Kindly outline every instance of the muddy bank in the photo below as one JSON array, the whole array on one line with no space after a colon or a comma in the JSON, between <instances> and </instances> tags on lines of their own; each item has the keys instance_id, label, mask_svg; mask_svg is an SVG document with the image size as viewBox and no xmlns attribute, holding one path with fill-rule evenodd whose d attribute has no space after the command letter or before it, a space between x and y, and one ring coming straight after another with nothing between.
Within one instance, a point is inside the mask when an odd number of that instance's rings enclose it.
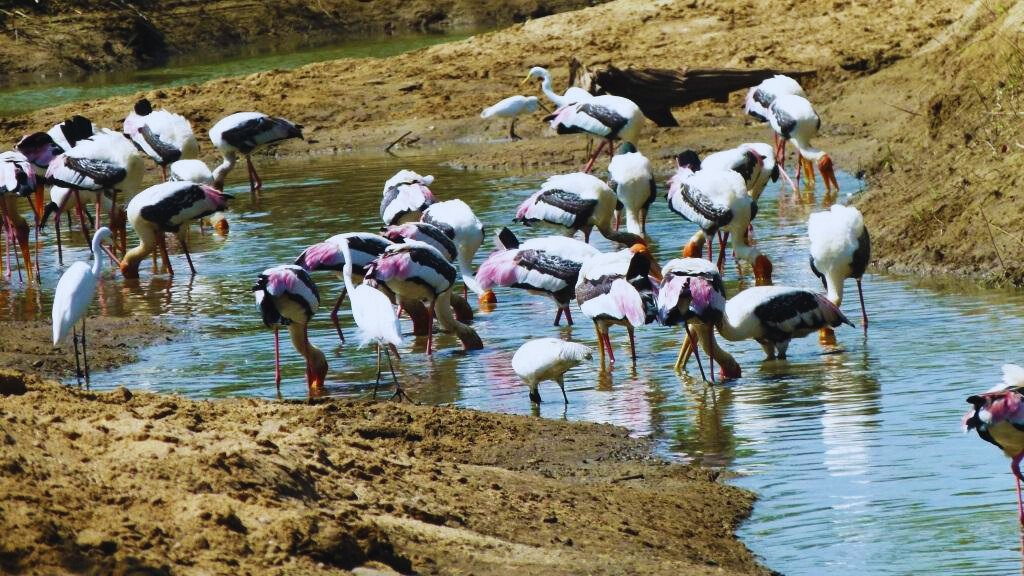
<instances>
[{"instance_id":1,"label":"muddy bank","mask_svg":"<svg viewBox=\"0 0 1024 576\"><path fill-rule=\"evenodd\" d=\"M331 0L305 1L228 0L202 1L196 0L113 2L100 3L89 0L44 0L0 6L0 68L7 74L43 73L52 78L59 74L155 66L173 56L221 51L234 47L283 39L295 40L301 38L324 41L356 34L373 34L499 26L591 5L601 0L410 0Z\"/></svg>"},{"instance_id":2,"label":"muddy bank","mask_svg":"<svg viewBox=\"0 0 1024 576\"><path fill-rule=\"evenodd\" d=\"M6 572L189 573L342 573L363 565L388 573L703 574L767 573L732 535L737 522L750 511L751 494L718 482L713 471L652 460L649 445L616 427L379 402L272 402L244 399L197 402L174 397L132 392L89 393L26 377L26 394L0 396L0 522L0 569ZM7 371L0 381L23 378Z\"/></svg>"}]
</instances>

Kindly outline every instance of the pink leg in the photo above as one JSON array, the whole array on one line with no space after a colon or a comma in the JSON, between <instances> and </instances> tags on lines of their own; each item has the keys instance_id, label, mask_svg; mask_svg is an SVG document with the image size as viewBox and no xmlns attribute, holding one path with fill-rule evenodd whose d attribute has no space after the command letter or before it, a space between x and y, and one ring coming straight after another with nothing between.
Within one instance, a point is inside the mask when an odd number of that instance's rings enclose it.
<instances>
[{"instance_id":1,"label":"pink leg","mask_svg":"<svg viewBox=\"0 0 1024 576\"><path fill-rule=\"evenodd\" d=\"M559 326L560 322L563 312L564 308L560 306L559 306L557 310L556 315L553 326Z\"/></svg>"},{"instance_id":2,"label":"pink leg","mask_svg":"<svg viewBox=\"0 0 1024 576\"><path fill-rule=\"evenodd\" d=\"M1021 547L1022 561L1024 561L1024 504L1021 497L1021 478L1020 463L1024 455L1024 450L1011 459L1011 469L1015 477L1016 483L1018 503L1018 518L1021 528Z\"/></svg>"},{"instance_id":3,"label":"pink leg","mask_svg":"<svg viewBox=\"0 0 1024 576\"><path fill-rule=\"evenodd\" d=\"M615 362L615 359L612 345L610 341L610 337L608 332L605 332L603 335L604 340L610 360L609 361L611 366L614 366Z\"/></svg>"},{"instance_id":4,"label":"pink leg","mask_svg":"<svg viewBox=\"0 0 1024 576\"><path fill-rule=\"evenodd\" d=\"M161 165L162 175L163 182L167 182L167 169L166 165Z\"/></svg>"},{"instance_id":5,"label":"pink leg","mask_svg":"<svg viewBox=\"0 0 1024 576\"><path fill-rule=\"evenodd\" d=\"M714 235L706 234L707 247L708 251L708 260L713 262L713 243Z\"/></svg>"},{"instance_id":6,"label":"pink leg","mask_svg":"<svg viewBox=\"0 0 1024 576\"><path fill-rule=\"evenodd\" d=\"M591 170L596 159L600 154L604 147L604 146L608 144L607 140L602 140L601 142L589 160L584 167L582 171L585 173L589 173Z\"/></svg>"},{"instance_id":7,"label":"pink leg","mask_svg":"<svg viewBox=\"0 0 1024 576\"><path fill-rule=\"evenodd\" d=\"M79 191L75 188L74 192L76 200L76 210L79 217L81 230L87 245L89 245L91 251L91 237L85 216L85 212L82 203L81 203Z\"/></svg>"},{"instance_id":8,"label":"pink leg","mask_svg":"<svg viewBox=\"0 0 1024 576\"><path fill-rule=\"evenodd\" d=\"M279 339L279 327L275 326L274 331L275 362L275 384L279 389L281 381L280 362Z\"/></svg>"},{"instance_id":9,"label":"pink leg","mask_svg":"<svg viewBox=\"0 0 1024 576\"><path fill-rule=\"evenodd\" d=\"M434 311L434 302L431 302L428 308L428 337L426 355L432 355L433 351L432 346L432 335L433 331Z\"/></svg>"},{"instance_id":10,"label":"pink leg","mask_svg":"<svg viewBox=\"0 0 1024 576\"><path fill-rule=\"evenodd\" d=\"M729 235L728 231L723 235L720 231L719 242L719 254L717 262L717 266L721 274L724 270L724 265L726 253L726 245L728 241Z\"/></svg>"},{"instance_id":11,"label":"pink leg","mask_svg":"<svg viewBox=\"0 0 1024 576\"><path fill-rule=\"evenodd\" d=\"M346 296L346 290L343 288L330 315L332 322L335 327L341 343L344 344L345 340L341 329L338 314L340 308Z\"/></svg>"},{"instance_id":12,"label":"pink leg","mask_svg":"<svg viewBox=\"0 0 1024 576\"><path fill-rule=\"evenodd\" d=\"M568 326L572 326L573 324L570 307L567 304L564 310L565 316L567 323Z\"/></svg>"},{"instance_id":13,"label":"pink leg","mask_svg":"<svg viewBox=\"0 0 1024 576\"><path fill-rule=\"evenodd\" d=\"M254 166L251 161L251 159L247 154L246 158L248 166L250 173L250 180L253 191L260 191L262 188L262 182Z\"/></svg>"},{"instance_id":14,"label":"pink leg","mask_svg":"<svg viewBox=\"0 0 1024 576\"><path fill-rule=\"evenodd\" d=\"M703 380L707 381L707 378L700 358L698 342L691 331L688 325L684 324L684 328L687 334L690 343L693 348L693 353L698 365Z\"/></svg>"},{"instance_id":15,"label":"pink leg","mask_svg":"<svg viewBox=\"0 0 1024 576\"><path fill-rule=\"evenodd\" d=\"M862 290L862 279L858 278L856 280L857 284L861 307L862 313L862 323L865 334L867 333L868 325L868 319L865 306Z\"/></svg>"}]
</instances>

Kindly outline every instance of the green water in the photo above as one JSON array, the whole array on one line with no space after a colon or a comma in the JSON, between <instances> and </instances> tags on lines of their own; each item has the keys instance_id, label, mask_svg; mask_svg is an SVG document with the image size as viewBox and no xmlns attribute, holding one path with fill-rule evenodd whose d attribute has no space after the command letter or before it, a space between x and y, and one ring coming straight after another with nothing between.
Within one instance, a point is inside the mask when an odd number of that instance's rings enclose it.
<instances>
[{"instance_id":1,"label":"green water","mask_svg":"<svg viewBox=\"0 0 1024 576\"><path fill-rule=\"evenodd\" d=\"M348 58L387 57L442 43L465 39L476 31L461 31L453 33L419 34L408 34L385 37L360 37L324 45L310 46L297 45L295 41L246 48L244 52L212 58L208 55L179 60L162 67L141 70L99 73L83 78L36 78L33 84L10 85L0 88L0 116L8 116L76 101L98 99L135 93L147 90L200 83L219 78L245 75L273 69L292 69L311 63Z\"/></svg>"}]
</instances>

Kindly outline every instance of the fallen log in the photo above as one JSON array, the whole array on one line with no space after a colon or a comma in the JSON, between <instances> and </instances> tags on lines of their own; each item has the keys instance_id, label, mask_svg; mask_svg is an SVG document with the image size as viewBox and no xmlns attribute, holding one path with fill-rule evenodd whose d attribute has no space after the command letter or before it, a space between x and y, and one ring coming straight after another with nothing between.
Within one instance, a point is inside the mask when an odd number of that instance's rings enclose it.
<instances>
[{"instance_id":1,"label":"fallen log","mask_svg":"<svg viewBox=\"0 0 1024 576\"><path fill-rule=\"evenodd\" d=\"M595 94L605 93L624 97L634 101L648 119L663 127L679 126L672 114L670 108L683 106L702 100L727 101L730 93L751 87L776 74L784 74L799 80L815 76L815 71L764 69L749 70L718 68L696 68L679 70L651 68L621 69L610 65L606 68L591 72L574 60L570 65L570 82L586 84L585 88Z\"/></svg>"}]
</instances>

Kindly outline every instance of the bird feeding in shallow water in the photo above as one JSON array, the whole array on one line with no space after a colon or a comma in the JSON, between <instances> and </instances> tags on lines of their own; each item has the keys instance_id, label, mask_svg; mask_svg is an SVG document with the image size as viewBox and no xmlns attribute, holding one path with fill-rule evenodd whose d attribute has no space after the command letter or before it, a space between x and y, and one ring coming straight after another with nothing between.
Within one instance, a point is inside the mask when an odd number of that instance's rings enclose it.
<instances>
[{"instance_id":1,"label":"bird feeding in shallow water","mask_svg":"<svg viewBox=\"0 0 1024 576\"><path fill-rule=\"evenodd\" d=\"M372 233L354 232L332 236L323 242L312 245L303 251L296 260L295 264L310 272L322 270L331 270L342 276L350 256L352 267L349 274L360 283L365 275L367 266L384 252L393 242L387 238ZM338 312L347 294L347 288L343 286L330 315L332 323L336 329L340 342L344 343L345 339L339 321ZM342 247L343 241L347 245L348 257Z\"/></svg>"},{"instance_id":2,"label":"bird feeding in shallow water","mask_svg":"<svg viewBox=\"0 0 1024 576\"><path fill-rule=\"evenodd\" d=\"M619 226L620 216L624 213L626 222L626 231L643 237L646 233L646 222L649 208L656 199L657 187L649 160L630 143L624 143L609 163L609 185L617 197L616 230Z\"/></svg>"},{"instance_id":3,"label":"bird feeding in shallow water","mask_svg":"<svg viewBox=\"0 0 1024 576\"><path fill-rule=\"evenodd\" d=\"M78 214L81 231L86 240L90 239L87 211L87 205L98 198L103 209L109 209L112 204L110 199L96 192L73 190L57 185L51 187L49 192L51 201L45 206L40 223L40 228L44 227L49 216L54 215L54 227L58 253L58 262L63 267L63 252L60 225L61 214L70 202ZM70 212L68 215L68 225L70 231L71 223Z\"/></svg>"},{"instance_id":4,"label":"bird feeding in shallow water","mask_svg":"<svg viewBox=\"0 0 1024 576\"><path fill-rule=\"evenodd\" d=\"M701 160L701 170L731 170L737 172L743 177L748 193L753 200L757 201L769 181L776 182L781 174L775 160L772 146L766 143L745 143L733 148L710 154Z\"/></svg>"},{"instance_id":5,"label":"bird feeding in shallow water","mask_svg":"<svg viewBox=\"0 0 1024 576\"><path fill-rule=\"evenodd\" d=\"M513 141L522 139L516 134L514 130L517 119L520 115L534 113L541 107L538 98L534 96L527 97L519 95L515 95L506 98L493 105L486 108L481 112L480 117L484 119L495 118L511 118L511 122L509 128L509 136Z\"/></svg>"},{"instance_id":6,"label":"bird feeding in shallow water","mask_svg":"<svg viewBox=\"0 0 1024 576\"><path fill-rule=\"evenodd\" d=\"M584 242L571 238L556 236L531 239L521 243L511 230L504 228L498 234L500 250L490 255L477 270L476 279L484 293L480 298L481 302L492 301L491 291L494 286L500 286L524 289L532 294L543 295L553 299L558 307L554 322L557 327L564 312L568 326L573 324L569 304L576 297L575 288L583 262L599 253L598 249Z\"/></svg>"},{"instance_id":7,"label":"bird feeding in shallow water","mask_svg":"<svg viewBox=\"0 0 1024 576\"><path fill-rule=\"evenodd\" d=\"M196 158L199 152L199 146L189 122L186 118L163 109L154 110L148 99L143 98L136 102L131 113L124 120L123 131L139 149L161 167L163 179L167 181L167 170L169 165L179 160Z\"/></svg>"},{"instance_id":8,"label":"bird feeding in shallow water","mask_svg":"<svg viewBox=\"0 0 1024 576\"><path fill-rule=\"evenodd\" d=\"M214 182L213 173L203 161L196 159L184 159L173 162L169 167L168 181L178 181L191 182L213 186ZM224 212L218 211L207 217L216 232L225 236L229 230L229 223ZM203 232L203 219L200 219L200 231Z\"/></svg>"},{"instance_id":9,"label":"bird feeding in shallow water","mask_svg":"<svg viewBox=\"0 0 1024 576\"><path fill-rule=\"evenodd\" d=\"M482 292L475 280L472 268L472 261L483 242L485 233L484 225L465 202L459 199L434 203L425 209L421 217L421 221L437 226L457 247L456 259L464 285L463 296L467 296L467 289L480 296Z\"/></svg>"},{"instance_id":10,"label":"bird feeding in shallow water","mask_svg":"<svg viewBox=\"0 0 1024 576\"><path fill-rule=\"evenodd\" d=\"M310 390L315 390L323 387L328 369L326 358L322 351L310 342L308 336L308 324L319 307L319 295L316 285L305 270L296 265L283 265L263 270L252 289L264 325L274 329L275 365L275 384L279 387L281 382L279 332L280 326L287 326L293 346L305 358L307 384Z\"/></svg>"},{"instance_id":11,"label":"bird feeding in shallow water","mask_svg":"<svg viewBox=\"0 0 1024 576\"><path fill-rule=\"evenodd\" d=\"M685 335L675 366L677 372L683 370L691 353L695 356L703 376L705 372L696 348L698 340L691 326L698 331L710 328L707 333L711 337L700 340L709 359L715 358L717 344L714 339L713 327L720 323L725 310L726 296L725 286L718 268L710 261L699 258L683 258L669 261L662 269L663 279L657 294L658 314L659 321L666 326L683 325ZM725 363L721 363L721 378L737 378L741 376L740 366L727 354L716 354ZM713 359L710 368L712 381L714 381Z\"/></svg>"},{"instance_id":12,"label":"bird feeding in shallow water","mask_svg":"<svg viewBox=\"0 0 1024 576\"><path fill-rule=\"evenodd\" d=\"M17 197L29 197L37 191L35 168L22 153L15 151L0 152L0 229L4 230L6 242L5 256L7 268L7 276L11 278L11 267L10 250L15 243L19 246L24 259L29 283L33 278L33 267L31 253L29 246L29 225L20 214L17 205ZM40 214L36 213L37 233ZM21 277L20 263L18 264L19 281ZM15 261L18 257L15 250Z\"/></svg>"},{"instance_id":13,"label":"bird feeding in shallow water","mask_svg":"<svg viewBox=\"0 0 1024 576\"><path fill-rule=\"evenodd\" d=\"M749 89L745 100L745 111L760 122L765 123L769 122L770 113L769 109L772 103L778 96L787 95L805 96L804 90L796 80L784 75L776 75L764 80L759 84Z\"/></svg>"},{"instance_id":14,"label":"bird feeding in shallow water","mask_svg":"<svg viewBox=\"0 0 1024 576\"><path fill-rule=\"evenodd\" d=\"M827 153L811 146L811 139L817 136L821 123L820 118L809 101L801 96L791 95L783 95L774 100L769 109L769 122L772 128L779 137L776 152L776 161L784 171L785 141L792 142L798 151L798 162L796 177L798 186L802 167L809 184L814 184L814 167L816 163L821 174L828 196L839 192L839 186L835 176L832 160Z\"/></svg>"},{"instance_id":15,"label":"bird feeding in shallow water","mask_svg":"<svg viewBox=\"0 0 1024 576\"><path fill-rule=\"evenodd\" d=\"M85 332L86 328L85 316L88 308L93 299L102 269L103 256L100 251L101 242L112 237L110 228L102 227L95 234L92 240L93 264L89 265L80 261L73 263L62 275L55 289L52 310L53 345L57 346L66 340L69 333L73 336L76 366L76 375L80 384L83 375L87 386L91 383L87 357ZM79 343L81 343L82 363L79 363ZM75 327L80 322L80 335Z\"/></svg>"},{"instance_id":16,"label":"bird feeding in shallow water","mask_svg":"<svg viewBox=\"0 0 1024 576\"><path fill-rule=\"evenodd\" d=\"M962 424L964 432L976 430L979 437L1003 450L1004 454L1011 459L1010 467L1016 482L1018 505L1018 517L1021 533L1022 555L1024 555L1024 504L1021 497L1021 477L1020 463L1024 456L1024 368L1014 364L1006 364L1002 366L1003 382L985 393L968 397L966 401L973 406L963 417Z\"/></svg>"},{"instance_id":17,"label":"bird feeding in shallow water","mask_svg":"<svg viewBox=\"0 0 1024 576\"><path fill-rule=\"evenodd\" d=\"M425 304L427 315L427 355L433 354L433 320L435 316L444 330L454 332L462 343L465 351L483 349L483 344L474 328L460 322L454 317L451 303L452 289L457 273L455 266L436 249L426 243L407 239L404 243L390 245L385 252L367 267L365 278L379 284L383 284L396 295L405 309L412 310L405 302Z\"/></svg>"},{"instance_id":18,"label":"bird feeding in shallow water","mask_svg":"<svg viewBox=\"0 0 1024 576\"><path fill-rule=\"evenodd\" d=\"M592 358L592 350L584 345L549 337L529 340L518 349L511 360L514 372L530 387L529 399L538 404L542 401L538 391L538 384L543 381L550 380L559 384L566 406L568 402L564 384L564 374L570 369Z\"/></svg>"},{"instance_id":19,"label":"bird feeding in shallow water","mask_svg":"<svg viewBox=\"0 0 1024 576\"><path fill-rule=\"evenodd\" d=\"M549 71L541 67L534 67L529 70L525 79L520 82L520 86L534 79L540 79L542 92L556 107L560 108L568 105L591 100L595 97L585 89L574 86L569 86L562 95L557 94L553 89L551 77Z\"/></svg>"},{"instance_id":20,"label":"bird feeding in shallow water","mask_svg":"<svg viewBox=\"0 0 1024 576\"><path fill-rule=\"evenodd\" d=\"M808 234L810 241L810 264L812 271L823 283L830 301L840 307L842 303L845 279L852 278L856 280L861 307L863 331L867 332L868 322L862 288L862 279L870 259L870 238L861 213L857 208L835 204L829 211L811 213L808 223ZM835 343L834 336L829 329L824 329L822 335L823 342L831 344Z\"/></svg>"},{"instance_id":21,"label":"bird feeding in shallow water","mask_svg":"<svg viewBox=\"0 0 1024 576\"><path fill-rule=\"evenodd\" d=\"M387 180L384 187L380 210L381 218L386 226L418 221L426 208L435 202L435 198L429 187L435 181L432 175L422 176L411 170L403 169Z\"/></svg>"},{"instance_id":22,"label":"bird feeding in shallow water","mask_svg":"<svg viewBox=\"0 0 1024 576\"><path fill-rule=\"evenodd\" d=\"M360 345L364 346L372 342L377 346L377 371L374 389L375 398L382 372L381 355L381 346L385 347L389 367L395 386L394 398L408 398L398 381L392 361L392 352L398 358L397 346L402 344L398 317L390 300L383 292L366 284L354 285L353 280L354 258L349 247L349 239L343 238L338 242L344 258L343 277L350 301L354 320L357 325Z\"/></svg>"},{"instance_id":23,"label":"bird feeding in shallow water","mask_svg":"<svg viewBox=\"0 0 1024 576\"><path fill-rule=\"evenodd\" d=\"M596 159L606 145L611 147L616 139L636 145L643 125L643 114L635 103L625 98L610 95L594 96L589 100L564 106L546 119L558 134L568 134L585 133L601 138L601 142L587 162L582 171L589 173Z\"/></svg>"},{"instance_id":24,"label":"bird feeding in shallow water","mask_svg":"<svg viewBox=\"0 0 1024 576\"><path fill-rule=\"evenodd\" d=\"M589 243L590 233L595 227L609 240L628 245L645 242L639 234L614 230L612 223L617 200L610 187L599 179L589 174L578 172L569 174L551 176L542 184L541 189L522 202L517 209L514 221L529 226L537 225L550 228L571 236L581 229L584 234L584 241Z\"/></svg>"},{"instance_id":25,"label":"bird feeding in shallow water","mask_svg":"<svg viewBox=\"0 0 1024 576\"><path fill-rule=\"evenodd\" d=\"M138 278L140 262L159 246L163 260L169 274L173 274L166 246L165 233L172 233L176 235L188 262L192 275L197 274L188 247L188 227L191 222L227 208L227 201L233 197L210 186L188 182L167 182L149 187L132 199L127 208L127 217L140 240L140 244L126 253L120 265L121 272L125 278Z\"/></svg>"},{"instance_id":26,"label":"bird feeding in shallow water","mask_svg":"<svg viewBox=\"0 0 1024 576\"><path fill-rule=\"evenodd\" d=\"M302 127L283 118L273 117L257 112L239 112L228 116L218 121L209 132L210 140L223 156L223 162L213 172L215 188L223 190L226 176L234 167L239 153L245 156L251 193L256 194L262 187L262 182L251 160L251 154L260 148L292 138L303 139Z\"/></svg>"},{"instance_id":27,"label":"bird feeding in shallow water","mask_svg":"<svg viewBox=\"0 0 1024 576\"><path fill-rule=\"evenodd\" d=\"M575 288L576 298L582 312L593 321L599 345L602 370L605 365L606 352L613 367L616 362L609 334L610 325L621 325L626 328L629 338L631 361L635 367L636 360L634 328L654 321L656 317L656 302L657 284L661 279L660 269L645 245L638 244L617 252L597 254L583 262Z\"/></svg>"},{"instance_id":28,"label":"bird feeding in shallow water","mask_svg":"<svg viewBox=\"0 0 1024 576\"><path fill-rule=\"evenodd\" d=\"M700 229L694 235L683 250L683 257L699 257L704 243L708 242L708 260L713 258L711 242L718 232L720 249L717 264L719 271L723 270L725 255L725 244L731 235L733 252L737 258L748 262L752 265L756 285L771 285L772 265L769 259L756 248L748 245L745 239L751 221L757 212L757 203L748 195L742 175L732 170L704 170L695 152L687 150L677 156L677 171L670 180L667 198L670 209L684 218L698 225Z\"/></svg>"}]
</instances>

